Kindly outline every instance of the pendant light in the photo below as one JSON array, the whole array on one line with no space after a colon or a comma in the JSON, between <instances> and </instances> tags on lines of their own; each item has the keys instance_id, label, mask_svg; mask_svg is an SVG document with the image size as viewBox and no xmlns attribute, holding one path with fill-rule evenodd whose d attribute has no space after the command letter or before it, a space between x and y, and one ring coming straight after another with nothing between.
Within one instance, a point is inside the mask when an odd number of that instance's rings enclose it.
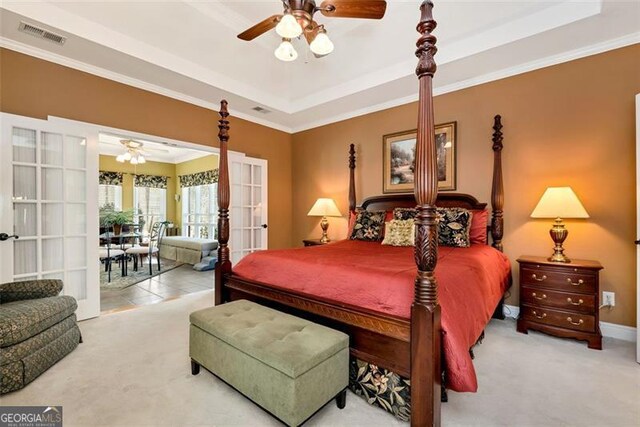
<instances>
[{"instance_id":1,"label":"pendant light","mask_svg":"<svg viewBox=\"0 0 640 427\"><path fill-rule=\"evenodd\" d=\"M326 29L322 28L311 43L310 48L313 53L317 55L327 55L331 53L334 49L334 45L326 33Z\"/></svg>"},{"instance_id":2,"label":"pendant light","mask_svg":"<svg viewBox=\"0 0 640 427\"><path fill-rule=\"evenodd\" d=\"M276 27L276 31L281 37L290 39L295 38L301 35L303 31L302 27L297 21L295 17L289 13L286 13L279 22Z\"/></svg>"},{"instance_id":3,"label":"pendant light","mask_svg":"<svg viewBox=\"0 0 640 427\"><path fill-rule=\"evenodd\" d=\"M291 43L289 39L283 38L282 42L279 46L274 52L275 56L280 60L286 62L294 61L298 56L298 54L294 47Z\"/></svg>"}]
</instances>

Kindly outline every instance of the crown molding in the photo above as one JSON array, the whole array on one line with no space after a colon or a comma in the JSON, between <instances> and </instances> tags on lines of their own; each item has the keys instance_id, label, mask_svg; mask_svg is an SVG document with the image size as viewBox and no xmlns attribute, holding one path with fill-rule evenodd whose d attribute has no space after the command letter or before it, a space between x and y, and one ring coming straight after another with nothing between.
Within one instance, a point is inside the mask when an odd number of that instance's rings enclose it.
<instances>
[{"instance_id":1,"label":"crown molding","mask_svg":"<svg viewBox=\"0 0 640 427\"><path fill-rule=\"evenodd\" d=\"M219 111L219 105L215 103L197 98L118 73L79 61L42 49L0 36L0 47L28 55L74 69L134 87L188 103L215 111ZM283 125L230 109L230 114L236 117L258 124L288 133L292 133L292 128Z\"/></svg>"},{"instance_id":2,"label":"crown molding","mask_svg":"<svg viewBox=\"0 0 640 427\"><path fill-rule=\"evenodd\" d=\"M635 44L640 43L640 31L625 36L533 61L517 66L504 69L434 89L434 96L437 96L521 74ZM0 47L6 48L21 53L71 68L151 92L215 111L219 108L217 104L168 89L76 60L0 36ZM251 122L291 134L296 133L345 120L417 101L418 93L412 95L401 97L346 113L335 115L319 120L302 124L297 126L287 126L248 114L231 109L230 113L234 116ZM295 114L290 116L295 120Z\"/></svg>"},{"instance_id":3,"label":"crown molding","mask_svg":"<svg viewBox=\"0 0 640 427\"><path fill-rule=\"evenodd\" d=\"M635 44L640 43L640 31L629 35L555 55L550 56L513 67L506 68L501 70L451 84L434 88L433 95L437 96L510 77L582 58ZM293 127L293 133L296 133L379 111L418 101L418 94L398 98L350 112L333 116L320 120Z\"/></svg>"}]
</instances>

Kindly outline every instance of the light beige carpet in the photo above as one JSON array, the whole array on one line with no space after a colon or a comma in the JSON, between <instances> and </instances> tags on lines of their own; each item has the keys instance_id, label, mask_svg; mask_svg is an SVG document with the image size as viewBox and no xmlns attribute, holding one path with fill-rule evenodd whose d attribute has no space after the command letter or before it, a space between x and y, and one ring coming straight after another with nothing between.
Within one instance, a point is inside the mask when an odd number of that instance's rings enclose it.
<instances>
[{"instance_id":1,"label":"light beige carpet","mask_svg":"<svg viewBox=\"0 0 640 427\"><path fill-rule=\"evenodd\" d=\"M64 405L64 426L276 426L280 424L270 416L206 371L191 377L188 353L188 316L189 312L212 305L213 292L207 291L174 300L81 322L84 344L24 389L1 398L1 405ZM640 426L640 365L635 364L634 344L605 338L604 351L588 350L585 344L534 333L523 335L515 332L515 321L491 321L484 343L475 349L480 388L478 393L449 393L450 402L442 405L443 426L561 426ZM340 411L332 402L306 424L312 426L407 426L349 392L346 409Z\"/></svg>"}]
</instances>

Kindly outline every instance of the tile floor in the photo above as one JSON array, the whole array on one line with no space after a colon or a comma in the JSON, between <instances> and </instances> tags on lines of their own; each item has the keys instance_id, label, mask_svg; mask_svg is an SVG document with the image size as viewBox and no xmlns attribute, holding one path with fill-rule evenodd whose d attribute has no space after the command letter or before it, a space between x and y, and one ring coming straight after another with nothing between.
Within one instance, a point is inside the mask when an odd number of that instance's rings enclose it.
<instances>
[{"instance_id":1,"label":"tile floor","mask_svg":"<svg viewBox=\"0 0 640 427\"><path fill-rule=\"evenodd\" d=\"M176 298L193 293L212 289L214 281L214 270L202 272L196 271L188 263L179 267L143 281L124 289L101 289L101 312L106 313L125 310Z\"/></svg>"}]
</instances>

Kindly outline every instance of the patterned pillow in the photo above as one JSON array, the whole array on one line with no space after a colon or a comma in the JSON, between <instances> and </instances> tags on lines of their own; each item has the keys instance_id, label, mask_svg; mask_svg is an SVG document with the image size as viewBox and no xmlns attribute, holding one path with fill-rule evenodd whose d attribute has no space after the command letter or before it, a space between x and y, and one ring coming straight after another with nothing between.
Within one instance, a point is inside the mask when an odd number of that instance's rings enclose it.
<instances>
[{"instance_id":1,"label":"patterned pillow","mask_svg":"<svg viewBox=\"0 0 640 427\"><path fill-rule=\"evenodd\" d=\"M393 215L394 219L399 220L403 220L414 219L418 211L414 208L395 208L393 212Z\"/></svg>"},{"instance_id":2,"label":"patterned pillow","mask_svg":"<svg viewBox=\"0 0 640 427\"><path fill-rule=\"evenodd\" d=\"M357 210L356 215L355 222L349 238L352 240L375 241L379 241L382 237L385 215L385 211L375 211Z\"/></svg>"},{"instance_id":3,"label":"patterned pillow","mask_svg":"<svg viewBox=\"0 0 640 427\"><path fill-rule=\"evenodd\" d=\"M383 245L402 246L415 246L415 225L413 219L401 220L394 219L386 223L385 228L386 229L384 239L382 242Z\"/></svg>"},{"instance_id":4,"label":"patterned pillow","mask_svg":"<svg viewBox=\"0 0 640 427\"><path fill-rule=\"evenodd\" d=\"M437 208L438 226L438 244L443 246L466 247L470 247L470 231L472 219L472 214L469 210L461 208Z\"/></svg>"}]
</instances>

